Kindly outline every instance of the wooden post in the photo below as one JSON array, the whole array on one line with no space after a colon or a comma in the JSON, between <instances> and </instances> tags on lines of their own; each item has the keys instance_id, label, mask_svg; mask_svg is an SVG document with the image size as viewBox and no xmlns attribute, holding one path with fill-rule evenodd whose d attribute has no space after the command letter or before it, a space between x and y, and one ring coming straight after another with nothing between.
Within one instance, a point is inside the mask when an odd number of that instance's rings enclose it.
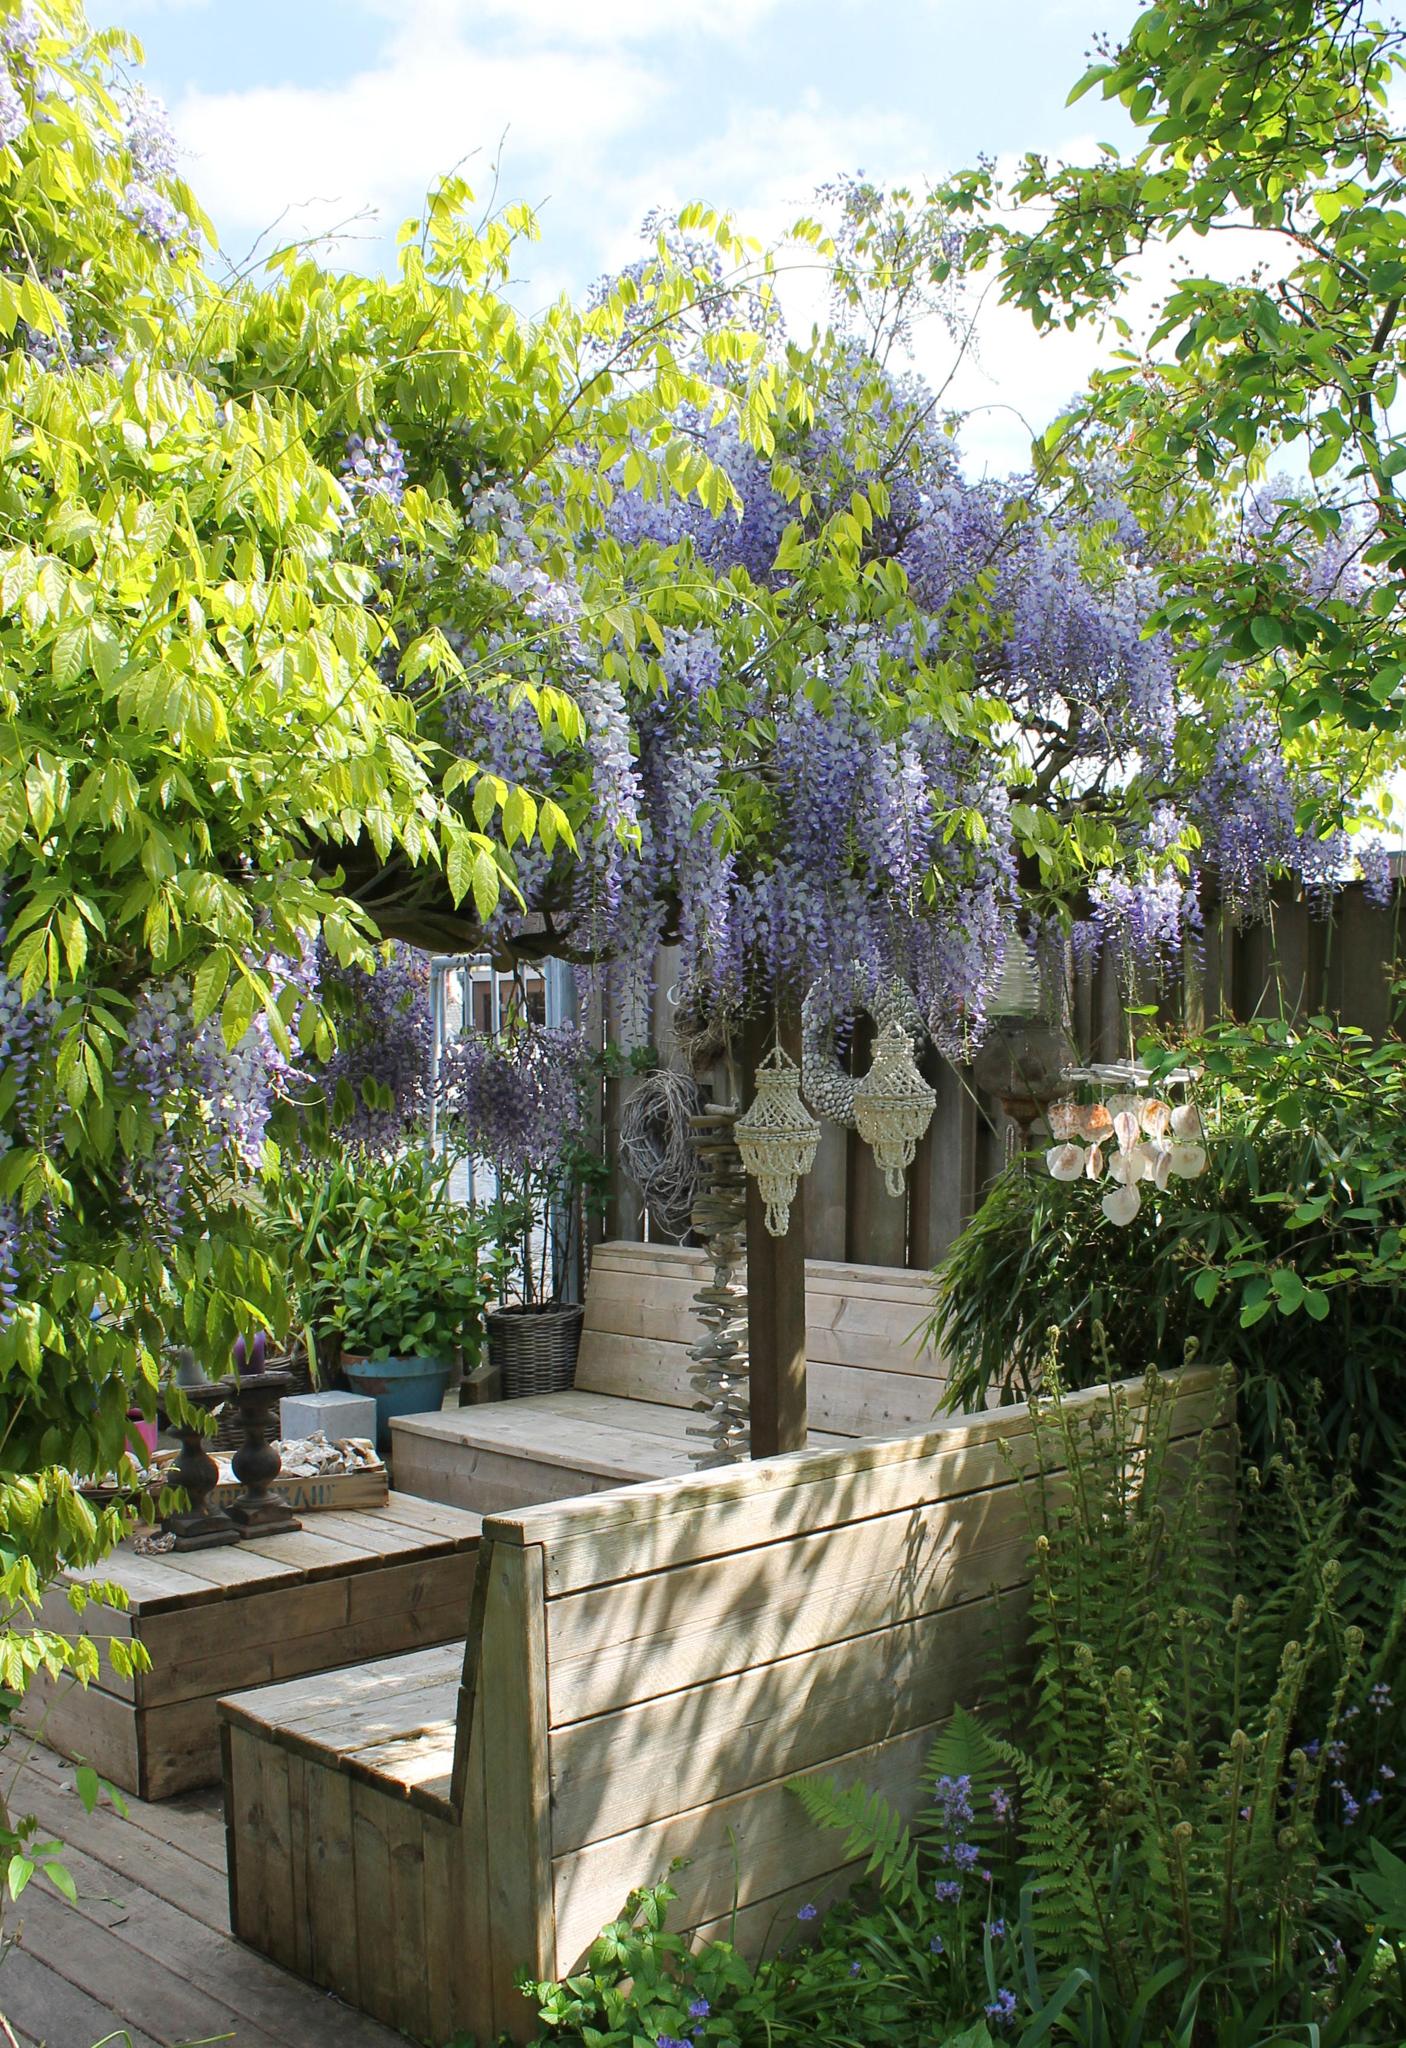
<instances>
[{"instance_id":1,"label":"wooden post","mask_svg":"<svg viewBox=\"0 0 1406 2048\"><path fill-rule=\"evenodd\" d=\"M765 1225L764 1206L755 1179L747 1178L747 1263L751 1446L753 1459L806 1447L807 1437L805 1262L805 1180L801 1181L791 1205L789 1230L783 1239L772 1238ZM773 1017L764 1015L748 1025L743 1042L743 1108L750 1104L753 1075L772 1044ZM780 1039L783 1049L799 1064L801 1050L799 1004L783 1003L780 1015Z\"/></svg>"}]
</instances>

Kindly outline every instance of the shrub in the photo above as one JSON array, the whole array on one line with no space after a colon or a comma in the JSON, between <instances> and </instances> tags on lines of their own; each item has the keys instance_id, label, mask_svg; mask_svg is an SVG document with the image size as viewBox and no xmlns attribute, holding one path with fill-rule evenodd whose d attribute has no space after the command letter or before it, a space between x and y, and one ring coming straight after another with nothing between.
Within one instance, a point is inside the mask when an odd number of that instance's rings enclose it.
<instances>
[{"instance_id":1,"label":"shrub","mask_svg":"<svg viewBox=\"0 0 1406 2048\"><path fill-rule=\"evenodd\" d=\"M1125 1360L1173 1367L1191 1337L1203 1357L1235 1368L1241 1424L1251 1456L1262 1461L1280 1447L1287 1418L1298 1417L1334 1464L1349 1464L1364 1482L1406 1452L1406 1171L1399 1140L1406 1109L1406 1043L1394 1036L1381 1044L1321 1017L1294 1029L1280 1022L1221 1027L1174 1056L1203 1065L1212 1107L1211 1168L1203 1180L1146 1188L1136 1222L1119 1230L1102 1219L1091 1186L1057 1184L1022 1161L1006 1170L939 1270L932 1333L954 1362L948 1402L957 1409L981 1406L991 1389L1018 1400L1034 1382L1050 1325L1060 1328L1063 1370L1070 1385L1093 1384L1102 1376L1093 1331L1104 1324Z\"/></svg>"}]
</instances>

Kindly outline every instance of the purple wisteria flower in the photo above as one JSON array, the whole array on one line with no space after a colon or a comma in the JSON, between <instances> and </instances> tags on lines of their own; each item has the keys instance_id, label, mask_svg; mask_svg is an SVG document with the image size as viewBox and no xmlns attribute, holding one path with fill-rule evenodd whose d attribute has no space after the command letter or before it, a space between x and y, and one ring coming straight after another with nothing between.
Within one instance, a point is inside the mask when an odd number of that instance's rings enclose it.
<instances>
[{"instance_id":1,"label":"purple wisteria flower","mask_svg":"<svg viewBox=\"0 0 1406 2048\"><path fill-rule=\"evenodd\" d=\"M796 1915L797 1920L806 1923L814 1921L818 1916L818 1908L812 1903L806 1903L799 1908Z\"/></svg>"},{"instance_id":2,"label":"purple wisteria flower","mask_svg":"<svg viewBox=\"0 0 1406 2048\"><path fill-rule=\"evenodd\" d=\"M363 494L380 496L396 507L402 502L408 479L406 459L397 439L383 427L365 435L353 434L347 440L342 469L343 476L352 495Z\"/></svg>"},{"instance_id":3,"label":"purple wisteria flower","mask_svg":"<svg viewBox=\"0 0 1406 2048\"><path fill-rule=\"evenodd\" d=\"M42 23L30 0L21 0L20 6L0 20L0 49L8 56L26 63L33 58L42 33Z\"/></svg>"},{"instance_id":4,"label":"purple wisteria flower","mask_svg":"<svg viewBox=\"0 0 1406 2048\"><path fill-rule=\"evenodd\" d=\"M0 64L0 147L10 147L19 141L28 127L29 117L24 101L8 66Z\"/></svg>"}]
</instances>

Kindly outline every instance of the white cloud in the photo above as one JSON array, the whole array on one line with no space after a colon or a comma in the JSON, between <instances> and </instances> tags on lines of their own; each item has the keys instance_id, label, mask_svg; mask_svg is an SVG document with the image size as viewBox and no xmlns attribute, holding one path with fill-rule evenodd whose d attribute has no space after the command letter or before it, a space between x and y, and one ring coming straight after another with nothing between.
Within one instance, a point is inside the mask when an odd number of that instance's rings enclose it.
<instances>
[{"instance_id":1,"label":"white cloud","mask_svg":"<svg viewBox=\"0 0 1406 2048\"><path fill-rule=\"evenodd\" d=\"M191 91L172 110L177 133L191 156L189 175L232 246L282 219L280 239L324 231L352 214L369 213L381 229L412 212L435 179L469 156L468 180L485 197L492 164L504 132L510 133L513 158L559 187L591 173L595 153L630 129L654 80L634 62L618 56L545 52L529 58L479 53L461 45L402 49L387 62L333 87L270 86L223 94Z\"/></svg>"}]
</instances>

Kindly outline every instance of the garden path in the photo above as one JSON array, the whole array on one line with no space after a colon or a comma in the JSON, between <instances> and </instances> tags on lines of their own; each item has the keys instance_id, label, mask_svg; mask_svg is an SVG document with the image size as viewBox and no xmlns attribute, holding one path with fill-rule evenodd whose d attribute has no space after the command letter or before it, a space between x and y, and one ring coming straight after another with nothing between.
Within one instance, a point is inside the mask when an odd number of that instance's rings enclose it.
<instances>
[{"instance_id":1,"label":"garden path","mask_svg":"<svg viewBox=\"0 0 1406 2048\"><path fill-rule=\"evenodd\" d=\"M21 1772L11 1810L38 1814L44 1835L63 1839L79 1896L71 1907L40 1879L32 1883L8 1917L17 1942L0 1961L0 2012L19 2048L173 2047L187 2043L228 2043L230 2048L402 2048L403 2038L236 1943L229 1930L223 1815L218 1791L199 1791L153 1805L128 1797L126 1818L105 1807L89 1816L71 1788L71 1770L47 1750L35 1746Z\"/></svg>"}]
</instances>

